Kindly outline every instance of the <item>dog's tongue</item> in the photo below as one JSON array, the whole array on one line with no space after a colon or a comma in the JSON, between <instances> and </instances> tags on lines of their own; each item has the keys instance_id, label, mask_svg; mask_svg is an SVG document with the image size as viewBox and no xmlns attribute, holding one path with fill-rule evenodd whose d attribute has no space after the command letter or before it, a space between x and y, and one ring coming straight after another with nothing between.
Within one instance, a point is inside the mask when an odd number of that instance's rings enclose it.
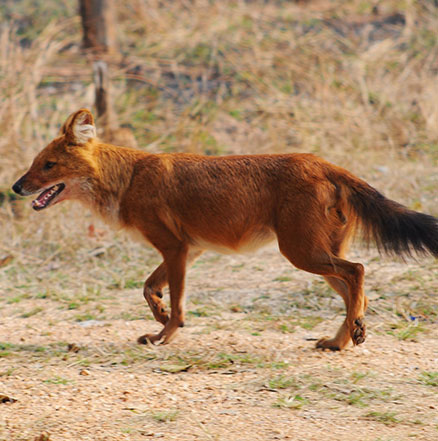
<instances>
[{"instance_id":1,"label":"dog's tongue","mask_svg":"<svg viewBox=\"0 0 438 441\"><path fill-rule=\"evenodd\" d=\"M38 196L38 198L32 201L32 206L35 210L39 210L45 208L53 197L58 193L59 186L57 185L56 185L44 191Z\"/></svg>"}]
</instances>

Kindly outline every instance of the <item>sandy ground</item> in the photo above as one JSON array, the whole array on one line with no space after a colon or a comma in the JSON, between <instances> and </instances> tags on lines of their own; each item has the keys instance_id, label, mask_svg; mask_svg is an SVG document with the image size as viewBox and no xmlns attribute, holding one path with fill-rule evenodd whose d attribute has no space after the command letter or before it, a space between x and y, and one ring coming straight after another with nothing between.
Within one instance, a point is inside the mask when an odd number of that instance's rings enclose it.
<instances>
[{"instance_id":1,"label":"sandy ground","mask_svg":"<svg viewBox=\"0 0 438 441\"><path fill-rule=\"evenodd\" d=\"M159 438L169 440L357 440L367 441L436 440L438 436L438 390L437 386L438 354L436 322L425 322L414 338L396 338L389 324L397 316L385 304L370 292L372 302L368 319L368 338L364 344L339 353L323 352L314 349L314 338L333 334L342 320L342 302L327 292L311 293L320 286L320 279L292 269L272 248L250 257L208 255L191 270L188 282L187 325L170 345L154 347L136 345L135 338L148 330L160 329L158 324L140 317L147 312L139 289L120 290L103 296L95 303L105 308L105 317L77 321L78 310L60 308L59 303L46 299L28 299L17 304L4 302L1 311L0 393L3 397L0 406L0 440L138 440ZM377 261L365 252L369 276L367 285L373 287L381 280L388 283L403 274L418 269L418 265ZM24 315L23 311L39 311Z\"/></svg>"}]
</instances>

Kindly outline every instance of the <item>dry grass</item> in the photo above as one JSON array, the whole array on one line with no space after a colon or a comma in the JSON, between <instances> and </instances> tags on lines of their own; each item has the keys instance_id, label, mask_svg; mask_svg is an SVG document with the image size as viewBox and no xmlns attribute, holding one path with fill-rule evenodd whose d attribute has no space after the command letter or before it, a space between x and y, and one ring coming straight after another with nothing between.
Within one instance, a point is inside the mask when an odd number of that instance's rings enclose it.
<instances>
[{"instance_id":1,"label":"dry grass","mask_svg":"<svg viewBox=\"0 0 438 441\"><path fill-rule=\"evenodd\" d=\"M140 295L142 281L159 261L157 254L96 223L97 235L88 231L92 218L75 204L66 203L36 215L27 204L15 201L8 189L42 147L53 138L67 115L79 107L93 107L92 58L81 53L76 1L19 0L0 4L0 202L0 328L0 376L14 385L31 380L35 396L17 387L18 405L26 413L25 397L37 408L48 394L62 401L65 394L96 397L109 439L143 439L165 433L168 439L192 439L187 427L201 440L227 439L227 429L243 440L245 420L232 419L246 406L261 422L263 429L248 432L253 439L289 439L288 425L281 422L294 411L296 428L311 426L315 437L324 432L311 422L315 411L334 435L323 439L346 439L331 421L356 429L360 423L366 440L410 439L412 433L423 439L435 439L438 422L427 406L436 388L436 353L426 345L433 341L438 314L436 300L438 263L432 260L406 265L379 259L373 250L353 252L353 258L367 263L372 345L379 343L376 358L360 366L352 354L328 359L309 350L313 342L296 343L333 330L332 315L342 315L343 306L318 279L296 271L270 251L246 258L206 255L192 268L189 284L192 294L188 304L190 327L173 346L165 349L140 348L130 343L149 326L154 328ZM317 1L301 2L269 1L181 1L135 0L119 8L119 35L123 58L109 61L114 82L115 104L119 122L131 126L142 148L148 151L191 151L211 154L307 151L317 153L363 177L386 194L415 209L438 215L438 82L438 11L431 1ZM63 430L52 416L40 415L12 432L12 439L3 434L4 422L0 419L0 439L31 440L50 427L53 440L74 438L74 429ZM198 421L174 399L163 400L158 384L190 401L182 379L186 379L205 402L217 400L208 388L230 398L219 420L195 401L189 405ZM102 394L98 377L108 371L131 391L134 401L105 414L110 396ZM150 384L156 409L141 404L139 371L145 372L158 383ZM398 371L391 354L394 349L400 364L411 356L419 371ZM95 422L87 415L78 428L84 439ZM81 379L90 381L92 392L75 390ZM278 420L277 431L269 429L265 418ZM353 409L351 419L335 418ZM68 343L78 344L78 352L68 350ZM373 6L378 3L378 14L373 14ZM73 424L67 413L66 424Z\"/></svg>"}]
</instances>

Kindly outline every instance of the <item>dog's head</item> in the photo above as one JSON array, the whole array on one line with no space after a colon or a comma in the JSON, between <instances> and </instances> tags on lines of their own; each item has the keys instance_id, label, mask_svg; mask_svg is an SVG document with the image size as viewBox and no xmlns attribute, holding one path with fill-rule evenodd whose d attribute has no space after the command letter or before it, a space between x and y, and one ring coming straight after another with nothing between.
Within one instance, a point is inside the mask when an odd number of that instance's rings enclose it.
<instances>
[{"instance_id":1,"label":"dog's head","mask_svg":"<svg viewBox=\"0 0 438 441\"><path fill-rule=\"evenodd\" d=\"M35 158L29 170L13 185L12 189L18 194L25 196L40 193L38 197L32 202L32 207L38 211L67 199L81 199L87 186L87 182L94 172L92 153L93 149L93 141L96 137L96 130L92 114L87 109L80 109L68 117L61 130L60 135L47 145Z\"/></svg>"}]
</instances>

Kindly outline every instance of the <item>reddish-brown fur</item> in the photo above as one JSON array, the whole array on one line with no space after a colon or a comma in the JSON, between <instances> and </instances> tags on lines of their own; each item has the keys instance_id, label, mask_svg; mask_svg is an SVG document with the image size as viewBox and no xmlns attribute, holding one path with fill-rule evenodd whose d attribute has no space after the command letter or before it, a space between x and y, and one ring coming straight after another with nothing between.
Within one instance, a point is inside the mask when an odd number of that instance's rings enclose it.
<instances>
[{"instance_id":1,"label":"reddish-brown fur","mask_svg":"<svg viewBox=\"0 0 438 441\"><path fill-rule=\"evenodd\" d=\"M136 149L117 147L102 143L94 137L92 115L82 108L68 118L59 136L37 156L29 170L13 187L19 194L32 194L62 182L66 187L52 202L56 203L66 199L76 199L88 206L108 222L138 232L162 254L163 262L145 282L144 295L156 319L165 326L159 334L139 337L139 342L168 342L184 323L183 293L186 265L208 248L236 251L254 247L276 238L281 252L294 266L309 272L322 275L333 289L339 293L345 302L347 313L345 320L334 338L323 338L316 345L321 348L343 349L351 339L355 345L365 340L364 314L368 303L363 290L364 266L344 260L349 241L358 226L363 225L367 238L374 238L386 251L409 252L413 249L438 255L438 224L435 218L411 211L385 198L367 184L346 171L310 154L256 155L213 157L188 154L149 154ZM162 288L169 285L171 313L169 317L162 301ZM393 235L390 228L387 233L384 226L395 219L400 225ZM78 139L77 134L83 129L85 138ZM418 228L418 234L412 233L413 227ZM47 162L56 164L48 168Z\"/></svg>"}]
</instances>

